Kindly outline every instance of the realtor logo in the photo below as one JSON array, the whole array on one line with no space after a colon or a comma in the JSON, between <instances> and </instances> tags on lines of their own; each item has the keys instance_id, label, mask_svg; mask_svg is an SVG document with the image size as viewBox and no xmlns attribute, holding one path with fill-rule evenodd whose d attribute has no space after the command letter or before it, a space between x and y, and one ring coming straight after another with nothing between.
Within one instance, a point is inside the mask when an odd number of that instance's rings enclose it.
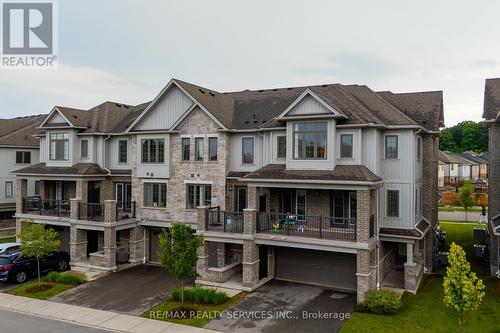
<instances>
[{"instance_id":1,"label":"realtor logo","mask_svg":"<svg viewBox=\"0 0 500 333\"><path fill-rule=\"evenodd\" d=\"M57 58L55 55L55 39L54 2L49 0L45 1L19 2L6 0L2 4L2 67L53 67Z\"/></svg>"}]
</instances>

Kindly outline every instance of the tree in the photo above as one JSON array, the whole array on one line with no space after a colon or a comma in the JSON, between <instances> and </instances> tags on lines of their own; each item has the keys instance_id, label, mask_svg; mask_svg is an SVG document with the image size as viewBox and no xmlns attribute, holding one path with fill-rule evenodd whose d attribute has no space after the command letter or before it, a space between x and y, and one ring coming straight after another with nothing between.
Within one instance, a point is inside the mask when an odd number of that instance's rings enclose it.
<instances>
[{"instance_id":1,"label":"tree","mask_svg":"<svg viewBox=\"0 0 500 333\"><path fill-rule=\"evenodd\" d=\"M195 266L198 259L197 253L197 249L203 245L203 238L197 235L193 235L191 226L179 223L174 223L170 228L165 230L159 237L160 242L161 254L160 261L170 274L174 275L181 285L181 303L184 303L184 279L191 278L196 276L196 268Z\"/></svg>"},{"instance_id":2,"label":"tree","mask_svg":"<svg viewBox=\"0 0 500 333\"><path fill-rule=\"evenodd\" d=\"M31 220L24 220L22 223L22 231L16 235L20 240L21 243L20 248L21 254L26 257L35 258L37 262L38 283L40 280L40 259L51 254L51 253L60 249L60 242L58 239L58 234L55 230L48 228L43 224L36 224Z\"/></svg>"},{"instance_id":3,"label":"tree","mask_svg":"<svg viewBox=\"0 0 500 333\"><path fill-rule=\"evenodd\" d=\"M482 280L477 277L475 273L470 270L470 264L467 262L464 250L453 242L450 247L450 253L448 257L449 265L447 269L443 284L444 290L444 302L447 306L456 310L459 314L459 318L460 332L463 332L463 316L465 312L475 310L479 307L485 294L483 291L485 287Z\"/></svg>"},{"instance_id":4,"label":"tree","mask_svg":"<svg viewBox=\"0 0 500 333\"><path fill-rule=\"evenodd\" d=\"M471 121L464 121L452 127L446 128L441 131L439 146L441 150L457 153L461 153L465 151L474 151L478 153L488 151L488 130L482 123L478 123Z\"/></svg>"},{"instance_id":5,"label":"tree","mask_svg":"<svg viewBox=\"0 0 500 333\"><path fill-rule=\"evenodd\" d=\"M468 209L472 207L474 205L473 192L474 188L472 182L470 181L466 181L463 186L463 187L460 188L459 194L460 198L460 202L465 211L466 217L466 222L467 220L467 215Z\"/></svg>"}]
</instances>

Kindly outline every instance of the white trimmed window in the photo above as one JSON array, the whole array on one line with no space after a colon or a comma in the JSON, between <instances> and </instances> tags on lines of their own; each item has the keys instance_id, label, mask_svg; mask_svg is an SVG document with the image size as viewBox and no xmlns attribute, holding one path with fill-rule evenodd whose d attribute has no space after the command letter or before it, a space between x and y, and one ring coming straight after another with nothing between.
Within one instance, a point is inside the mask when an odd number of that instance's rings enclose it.
<instances>
[{"instance_id":1,"label":"white trimmed window","mask_svg":"<svg viewBox=\"0 0 500 333\"><path fill-rule=\"evenodd\" d=\"M353 135L351 134L341 134L340 137L340 157L343 158L352 158L353 156Z\"/></svg>"},{"instance_id":2,"label":"white trimmed window","mask_svg":"<svg viewBox=\"0 0 500 333\"><path fill-rule=\"evenodd\" d=\"M144 183L144 207L165 208L166 206L166 191L167 185L164 183L152 183L146 182L148 183Z\"/></svg>"},{"instance_id":3,"label":"white trimmed window","mask_svg":"<svg viewBox=\"0 0 500 333\"><path fill-rule=\"evenodd\" d=\"M65 161L69 160L69 133L65 132L59 133L50 133L49 140L50 160L61 161Z\"/></svg>"},{"instance_id":4,"label":"white trimmed window","mask_svg":"<svg viewBox=\"0 0 500 333\"><path fill-rule=\"evenodd\" d=\"M6 182L5 183L5 197L12 197L13 195L13 183L12 181L8 181Z\"/></svg>"},{"instance_id":5,"label":"white trimmed window","mask_svg":"<svg viewBox=\"0 0 500 333\"><path fill-rule=\"evenodd\" d=\"M81 158L88 158L88 141L86 138L85 140L81 140L81 145L80 150L81 154Z\"/></svg>"},{"instance_id":6,"label":"white trimmed window","mask_svg":"<svg viewBox=\"0 0 500 333\"><path fill-rule=\"evenodd\" d=\"M387 202L387 216L390 217L399 217L399 190L387 190L386 200Z\"/></svg>"}]
</instances>

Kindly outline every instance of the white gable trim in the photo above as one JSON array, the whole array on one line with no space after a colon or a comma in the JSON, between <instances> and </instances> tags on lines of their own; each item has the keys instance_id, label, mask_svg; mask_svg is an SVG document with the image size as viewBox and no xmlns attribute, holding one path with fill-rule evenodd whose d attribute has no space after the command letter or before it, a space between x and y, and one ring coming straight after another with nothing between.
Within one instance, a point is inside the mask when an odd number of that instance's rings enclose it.
<instances>
[{"instance_id":1,"label":"white gable trim","mask_svg":"<svg viewBox=\"0 0 500 333\"><path fill-rule=\"evenodd\" d=\"M327 103L308 88L297 98L297 99L278 116L278 118L283 118L301 101L308 96L310 96L316 100L321 104L327 109L332 112L333 116L341 118L347 118L346 116L336 110ZM301 117L299 116L288 116L291 117ZM307 115L302 116L307 118ZM313 116L315 115L310 115Z\"/></svg>"},{"instance_id":2,"label":"white gable trim","mask_svg":"<svg viewBox=\"0 0 500 333\"><path fill-rule=\"evenodd\" d=\"M187 114L193 110L195 106L199 106L204 112L220 126L224 129L227 128L219 122L215 117L194 98L179 84L174 80L176 79L171 79L163 89L147 107L136 119L127 129L125 132L131 132L134 127L140 122L142 118L144 118L147 113L149 113L152 108L154 108L165 95L170 88L174 85L178 88L192 100L193 104L185 113L180 119L183 119ZM170 129L173 129L179 122L179 120L172 125Z\"/></svg>"},{"instance_id":3,"label":"white gable trim","mask_svg":"<svg viewBox=\"0 0 500 333\"><path fill-rule=\"evenodd\" d=\"M58 113L60 114L71 127L75 127L74 126L62 112L56 107L54 107L49 114L39 126L39 128L43 127L47 122L48 120L52 118L53 114L57 112Z\"/></svg>"}]
</instances>

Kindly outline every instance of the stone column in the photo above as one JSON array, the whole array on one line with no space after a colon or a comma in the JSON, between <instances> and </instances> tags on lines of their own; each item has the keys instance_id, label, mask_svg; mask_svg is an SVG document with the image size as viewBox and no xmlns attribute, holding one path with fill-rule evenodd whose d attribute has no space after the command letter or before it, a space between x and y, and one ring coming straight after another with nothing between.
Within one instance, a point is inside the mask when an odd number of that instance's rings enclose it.
<instances>
[{"instance_id":1,"label":"stone column","mask_svg":"<svg viewBox=\"0 0 500 333\"><path fill-rule=\"evenodd\" d=\"M419 271L420 265L414 261L414 243L407 243L407 260L404 264L404 286L405 290L412 291L416 291L419 277Z\"/></svg>"},{"instance_id":2,"label":"stone column","mask_svg":"<svg viewBox=\"0 0 500 333\"><path fill-rule=\"evenodd\" d=\"M407 243L407 252L406 256L407 260L406 263L408 264L412 264L414 263L413 258L413 250L414 244L412 243Z\"/></svg>"},{"instance_id":3,"label":"stone column","mask_svg":"<svg viewBox=\"0 0 500 333\"><path fill-rule=\"evenodd\" d=\"M75 220L79 220L80 218L79 210L80 208L79 206L80 202L80 198L71 198L70 201L70 218Z\"/></svg>"},{"instance_id":4,"label":"stone column","mask_svg":"<svg viewBox=\"0 0 500 333\"><path fill-rule=\"evenodd\" d=\"M259 249L254 240L243 240L243 259L242 263L243 277L243 286L246 287L252 288L258 283L259 279Z\"/></svg>"},{"instance_id":5,"label":"stone column","mask_svg":"<svg viewBox=\"0 0 500 333\"><path fill-rule=\"evenodd\" d=\"M217 245L217 267L221 268L225 266L225 243L221 242L218 242Z\"/></svg>"},{"instance_id":6,"label":"stone column","mask_svg":"<svg viewBox=\"0 0 500 333\"><path fill-rule=\"evenodd\" d=\"M115 199L114 194L113 181L112 183L111 179L106 179L102 181L101 182L102 187L101 190L101 200L111 200Z\"/></svg>"},{"instance_id":7,"label":"stone column","mask_svg":"<svg viewBox=\"0 0 500 333\"><path fill-rule=\"evenodd\" d=\"M17 178L16 181L16 213L21 214L23 213L23 208L24 200L27 196L27 179L23 179Z\"/></svg>"},{"instance_id":8,"label":"stone column","mask_svg":"<svg viewBox=\"0 0 500 333\"><path fill-rule=\"evenodd\" d=\"M438 211L437 207L438 197L437 193L438 189L437 178L438 180L438 150L439 138L433 135L422 134L422 173L423 171L422 180L422 215L431 223L431 227L425 236L425 256L425 266L429 272L433 270L434 237L434 230L437 224L438 218Z\"/></svg>"},{"instance_id":9,"label":"stone column","mask_svg":"<svg viewBox=\"0 0 500 333\"><path fill-rule=\"evenodd\" d=\"M87 202L88 196L88 181L84 179L78 179L77 181L76 179L75 197L78 198L80 198L83 202Z\"/></svg>"},{"instance_id":10,"label":"stone column","mask_svg":"<svg viewBox=\"0 0 500 333\"><path fill-rule=\"evenodd\" d=\"M259 196L259 191L257 187L252 185L248 185L247 190L247 197L248 195L247 202L247 208L250 208L258 210Z\"/></svg>"},{"instance_id":11,"label":"stone column","mask_svg":"<svg viewBox=\"0 0 500 333\"><path fill-rule=\"evenodd\" d=\"M252 208L247 208L243 210L244 218L244 228L243 233L246 234L255 234L256 232L257 216L257 210Z\"/></svg>"},{"instance_id":12,"label":"stone column","mask_svg":"<svg viewBox=\"0 0 500 333\"><path fill-rule=\"evenodd\" d=\"M372 271L370 267L371 259L375 254L376 249L372 249L371 251L367 250L358 250L357 255L357 274L356 272L357 280L357 302L363 302L365 293L370 290L375 288L375 280L372 276Z\"/></svg>"},{"instance_id":13,"label":"stone column","mask_svg":"<svg viewBox=\"0 0 500 333\"><path fill-rule=\"evenodd\" d=\"M275 274L275 251L274 247L268 247L267 262L267 277L270 278L274 278Z\"/></svg>"},{"instance_id":14,"label":"stone column","mask_svg":"<svg viewBox=\"0 0 500 333\"><path fill-rule=\"evenodd\" d=\"M70 230L70 258L71 262L78 262L86 259L87 255L87 231L79 229L77 229L75 225L71 225Z\"/></svg>"},{"instance_id":15,"label":"stone column","mask_svg":"<svg viewBox=\"0 0 500 333\"><path fill-rule=\"evenodd\" d=\"M197 208L197 231L201 232L202 231L206 230L207 225L208 221L208 206L200 206L198 207Z\"/></svg>"},{"instance_id":16,"label":"stone column","mask_svg":"<svg viewBox=\"0 0 500 333\"><path fill-rule=\"evenodd\" d=\"M356 233L356 241L359 242L367 243L369 239L370 210L371 203L370 198L370 190L357 190L357 210Z\"/></svg>"},{"instance_id":17,"label":"stone column","mask_svg":"<svg viewBox=\"0 0 500 333\"><path fill-rule=\"evenodd\" d=\"M129 247L129 261L132 263L140 263L145 261L145 245L144 228L140 226L136 226L130 230Z\"/></svg>"},{"instance_id":18,"label":"stone column","mask_svg":"<svg viewBox=\"0 0 500 333\"><path fill-rule=\"evenodd\" d=\"M104 253L103 261L103 265L111 270L115 270L116 268L116 227L104 227L104 238L103 255Z\"/></svg>"},{"instance_id":19,"label":"stone column","mask_svg":"<svg viewBox=\"0 0 500 333\"><path fill-rule=\"evenodd\" d=\"M104 221L107 222L116 222L116 200L105 200L104 203Z\"/></svg>"},{"instance_id":20,"label":"stone column","mask_svg":"<svg viewBox=\"0 0 500 333\"><path fill-rule=\"evenodd\" d=\"M209 243L204 241L202 246L199 247L197 251L198 258L197 265L197 272L201 277L202 279L206 279L206 270L208 267L208 261L209 255L208 244Z\"/></svg>"}]
</instances>

